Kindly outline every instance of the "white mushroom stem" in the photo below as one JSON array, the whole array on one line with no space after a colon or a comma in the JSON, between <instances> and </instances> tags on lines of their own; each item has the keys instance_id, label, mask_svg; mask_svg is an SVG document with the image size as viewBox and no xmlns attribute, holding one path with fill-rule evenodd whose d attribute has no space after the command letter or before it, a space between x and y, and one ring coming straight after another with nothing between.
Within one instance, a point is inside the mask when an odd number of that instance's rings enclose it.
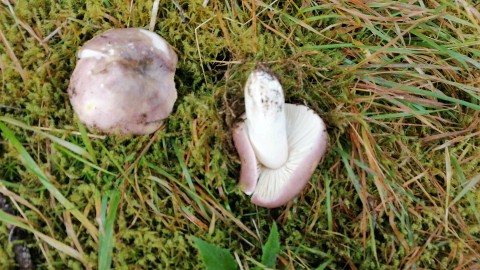
<instances>
[{"instance_id":1,"label":"white mushroom stem","mask_svg":"<svg viewBox=\"0 0 480 270\"><path fill-rule=\"evenodd\" d=\"M260 163L267 167L274 169L280 168L287 160L288 156L288 148L285 112L284 107L285 103L283 91L282 87L276 77L265 70L257 69L249 77L246 84L245 91L246 121L246 127L249 139L255 153L256 157Z\"/></svg>"}]
</instances>

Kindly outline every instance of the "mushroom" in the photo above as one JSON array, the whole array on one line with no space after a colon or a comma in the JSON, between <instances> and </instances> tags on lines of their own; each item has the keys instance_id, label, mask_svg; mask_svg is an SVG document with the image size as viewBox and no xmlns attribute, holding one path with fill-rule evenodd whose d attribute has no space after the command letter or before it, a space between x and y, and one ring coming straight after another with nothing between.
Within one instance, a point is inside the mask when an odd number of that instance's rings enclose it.
<instances>
[{"instance_id":1,"label":"mushroom","mask_svg":"<svg viewBox=\"0 0 480 270\"><path fill-rule=\"evenodd\" d=\"M263 67L254 71L248 78L245 89L245 100L246 112L232 130L233 140L241 161L240 183L245 193L252 196L251 202L262 207L272 208L281 206L294 198L303 190L327 148L328 136L324 122L315 112L303 105L285 104L282 87L276 77Z\"/></svg>"},{"instance_id":2,"label":"mushroom","mask_svg":"<svg viewBox=\"0 0 480 270\"><path fill-rule=\"evenodd\" d=\"M152 32L143 29L131 28L129 29L116 29L108 30L88 41L81 49L78 54L78 61L71 78L68 90L71 104L78 117L88 128L107 133L136 134L145 134L152 133L160 127L164 119L168 117L172 110L177 97L174 80L174 75L177 63L177 56L175 52L163 38Z\"/></svg>"}]
</instances>

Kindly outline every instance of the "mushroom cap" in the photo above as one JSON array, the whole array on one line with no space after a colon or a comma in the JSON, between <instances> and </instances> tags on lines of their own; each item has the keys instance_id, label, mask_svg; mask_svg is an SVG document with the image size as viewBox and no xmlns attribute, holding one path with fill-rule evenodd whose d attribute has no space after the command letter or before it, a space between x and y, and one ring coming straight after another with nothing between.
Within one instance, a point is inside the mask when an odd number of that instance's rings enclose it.
<instances>
[{"instance_id":1,"label":"mushroom cap","mask_svg":"<svg viewBox=\"0 0 480 270\"><path fill-rule=\"evenodd\" d=\"M68 91L71 103L80 120L89 128L108 133L139 134L147 134L153 132L161 126L162 120L169 116L177 97L174 80L174 74L177 63L177 55L164 39L152 32L142 29L131 28L108 30L88 41L79 52L77 64L71 78Z\"/></svg>"},{"instance_id":2,"label":"mushroom cap","mask_svg":"<svg viewBox=\"0 0 480 270\"><path fill-rule=\"evenodd\" d=\"M283 91L281 84L275 76L267 70L263 69L257 69L251 73L246 83L244 92L245 98L245 111L247 132L252 146L257 158L264 166L275 169L281 167L286 161L288 157L288 149L286 125L286 117L284 107L285 103Z\"/></svg>"},{"instance_id":3,"label":"mushroom cap","mask_svg":"<svg viewBox=\"0 0 480 270\"><path fill-rule=\"evenodd\" d=\"M243 185L245 193L250 193L253 189L252 203L263 207L272 208L281 206L291 200L301 192L309 180L320 160L326 151L328 140L328 135L324 122L316 113L305 106L301 105L285 104L287 135L289 155L287 160L283 166L277 169L268 168L260 164L253 166L252 163L257 161L252 158L251 151L248 147L249 143L245 141L246 133L246 126L245 122L238 123L233 132L233 138L242 163L241 167L240 181ZM258 179L255 175L259 175Z\"/></svg>"}]
</instances>

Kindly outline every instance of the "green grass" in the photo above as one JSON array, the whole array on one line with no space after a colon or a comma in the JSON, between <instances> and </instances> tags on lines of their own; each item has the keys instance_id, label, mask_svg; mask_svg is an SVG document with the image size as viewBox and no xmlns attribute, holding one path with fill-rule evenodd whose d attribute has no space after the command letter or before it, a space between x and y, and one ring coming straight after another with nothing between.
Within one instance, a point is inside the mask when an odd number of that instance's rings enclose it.
<instances>
[{"instance_id":1,"label":"green grass","mask_svg":"<svg viewBox=\"0 0 480 270\"><path fill-rule=\"evenodd\" d=\"M200 239L232 253L239 269L257 268L273 223L277 223L280 248L274 267L281 269L455 269L480 268L480 193L478 189L480 157L480 6L473 1L460 0L406 1L210 1L202 8L203 1L178 1L190 22L183 23L181 14L172 1L161 1L154 30L170 42L180 57L175 79L179 97L172 114L162 129L151 135L133 137L92 134L75 117L66 91L79 47L99 32L116 27L149 27L153 1L5 0L0 5L0 192L11 199L19 214L15 217L0 211L0 268L10 269L16 264L5 223L21 227L31 233L28 240L38 269L142 269L148 266L161 269L202 269L201 257L192 239ZM262 62L278 74L284 87L287 102L306 104L326 120L330 137L330 148L305 190L296 200L278 209L255 208L237 186L240 164L228 130L243 112L243 84L257 62Z\"/></svg>"}]
</instances>

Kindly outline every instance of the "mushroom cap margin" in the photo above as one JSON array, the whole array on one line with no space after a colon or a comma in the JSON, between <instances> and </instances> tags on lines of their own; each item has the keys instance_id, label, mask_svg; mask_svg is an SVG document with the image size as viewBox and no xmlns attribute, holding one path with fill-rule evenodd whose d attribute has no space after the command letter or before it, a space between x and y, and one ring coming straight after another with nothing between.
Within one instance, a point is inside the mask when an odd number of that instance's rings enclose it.
<instances>
[{"instance_id":1,"label":"mushroom cap margin","mask_svg":"<svg viewBox=\"0 0 480 270\"><path fill-rule=\"evenodd\" d=\"M244 193L250 195L254 192L257 182L259 175L258 163L253 148L249 139L248 134L244 120L240 121L242 122L237 123L233 129L232 134L234 144L238 154L241 161L240 182L241 187Z\"/></svg>"}]
</instances>

